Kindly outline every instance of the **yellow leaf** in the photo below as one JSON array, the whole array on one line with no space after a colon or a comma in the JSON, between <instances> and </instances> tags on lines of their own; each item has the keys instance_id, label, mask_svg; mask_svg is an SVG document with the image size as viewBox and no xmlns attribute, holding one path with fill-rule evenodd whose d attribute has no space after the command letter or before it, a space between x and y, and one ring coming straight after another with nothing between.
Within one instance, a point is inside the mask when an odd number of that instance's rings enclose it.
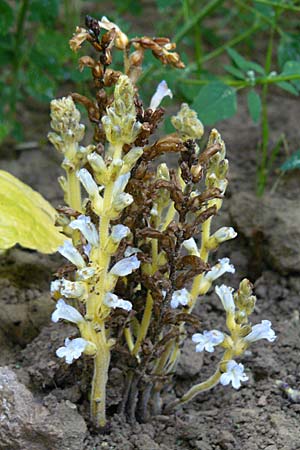
<instances>
[{"instance_id":1,"label":"yellow leaf","mask_svg":"<svg viewBox=\"0 0 300 450\"><path fill-rule=\"evenodd\" d=\"M24 247L37 250L43 253L54 253L67 237L60 233L58 228L54 225L57 213L53 207L38 193L12 175L5 171L0 170L0 249L4 250L13 246L17 243Z\"/></svg>"}]
</instances>

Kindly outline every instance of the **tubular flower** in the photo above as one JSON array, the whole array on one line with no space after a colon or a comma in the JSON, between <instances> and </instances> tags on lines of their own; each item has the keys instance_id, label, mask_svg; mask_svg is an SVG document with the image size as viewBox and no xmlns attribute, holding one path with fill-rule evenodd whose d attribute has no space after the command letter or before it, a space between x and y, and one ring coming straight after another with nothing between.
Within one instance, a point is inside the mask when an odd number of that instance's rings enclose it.
<instances>
[{"instance_id":1,"label":"tubular flower","mask_svg":"<svg viewBox=\"0 0 300 450\"><path fill-rule=\"evenodd\" d=\"M87 216L81 214L78 218L70 222L69 226L73 229L78 229L89 243L94 246L97 246L99 242L99 239L97 231L95 225L91 222L91 218Z\"/></svg>"},{"instance_id":2,"label":"tubular flower","mask_svg":"<svg viewBox=\"0 0 300 450\"><path fill-rule=\"evenodd\" d=\"M110 271L110 274L117 276L126 276L132 273L132 272L140 267L140 262L136 256L137 255L134 255L127 258L125 258L119 261L114 265Z\"/></svg>"},{"instance_id":3,"label":"tubular flower","mask_svg":"<svg viewBox=\"0 0 300 450\"><path fill-rule=\"evenodd\" d=\"M217 330L206 331L206 330L202 333L204 334L199 333L193 334L192 339L193 342L197 344L196 347L196 352L201 352L204 350L211 353L214 352L214 347L222 343L224 339L224 334Z\"/></svg>"},{"instance_id":4,"label":"tubular flower","mask_svg":"<svg viewBox=\"0 0 300 450\"><path fill-rule=\"evenodd\" d=\"M266 339L270 342L273 342L276 338L275 331L271 328L272 324L269 320L262 320L261 324L258 324L252 327L252 331L244 338L244 341L251 343L261 339Z\"/></svg>"},{"instance_id":5,"label":"tubular flower","mask_svg":"<svg viewBox=\"0 0 300 450\"><path fill-rule=\"evenodd\" d=\"M51 293L59 292L62 296L64 296L68 298L78 298L83 297L86 291L85 286L85 284L81 282L75 282L67 280L63 278L62 279L51 282Z\"/></svg>"},{"instance_id":6,"label":"tubular flower","mask_svg":"<svg viewBox=\"0 0 300 450\"><path fill-rule=\"evenodd\" d=\"M219 259L218 263L208 272L204 275L204 279L208 281L213 282L214 281L225 273L227 272L231 273L235 273L235 269L233 265L230 262L229 258L221 258L223 259Z\"/></svg>"},{"instance_id":7,"label":"tubular flower","mask_svg":"<svg viewBox=\"0 0 300 450\"><path fill-rule=\"evenodd\" d=\"M124 300L119 298L118 296L110 292L106 294L104 298L104 304L109 307L112 308L121 308L127 311L130 311L132 308L132 303L129 301Z\"/></svg>"},{"instance_id":8,"label":"tubular flower","mask_svg":"<svg viewBox=\"0 0 300 450\"><path fill-rule=\"evenodd\" d=\"M188 303L190 299L190 295L187 289L183 288L183 289L175 291L172 296L171 301L171 307L174 309L178 307L180 305L184 306L188 305Z\"/></svg>"},{"instance_id":9,"label":"tubular flower","mask_svg":"<svg viewBox=\"0 0 300 450\"><path fill-rule=\"evenodd\" d=\"M167 84L165 80L162 80L157 87L156 91L152 97L150 103L150 109L155 110L159 107L160 104L164 97L169 96L171 99L173 96L172 91L169 89Z\"/></svg>"},{"instance_id":10,"label":"tubular flower","mask_svg":"<svg viewBox=\"0 0 300 450\"><path fill-rule=\"evenodd\" d=\"M77 173L77 177L79 178L85 189L91 197L92 198L96 197L99 193L99 190L97 185L92 176L89 172L88 170L83 168L84 169L80 169Z\"/></svg>"},{"instance_id":11,"label":"tubular flower","mask_svg":"<svg viewBox=\"0 0 300 450\"><path fill-rule=\"evenodd\" d=\"M63 319L77 324L83 321L84 320L82 315L73 307L65 303L63 299L60 299L56 304L56 309L52 314L52 318L51 316L52 321L56 323L60 320L58 319Z\"/></svg>"},{"instance_id":12,"label":"tubular flower","mask_svg":"<svg viewBox=\"0 0 300 450\"><path fill-rule=\"evenodd\" d=\"M80 269L81 269L86 266L86 265L82 257L78 251L73 245L70 241L66 240L63 245L58 248L58 252L72 263L78 267Z\"/></svg>"},{"instance_id":13,"label":"tubular flower","mask_svg":"<svg viewBox=\"0 0 300 450\"><path fill-rule=\"evenodd\" d=\"M241 382L247 381L248 379L247 375L244 372L244 365L240 363L235 363L237 362L233 360L229 360L226 366L226 372L221 375L220 379L220 383L223 385L227 385L230 383L232 383L233 388L238 389L241 387Z\"/></svg>"},{"instance_id":14,"label":"tubular flower","mask_svg":"<svg viewBox=\"0 0 300 450\"><path fill-rule=\"evenodd\" d=\"M65 358L65 360L67 364L71 364L74 360L79 358L89 344L89 342L82 338L78 338L71 340L67 337L65 340L65 346L58 348L56 352L56 355L61 358Z\"/></svg>"},{"instance_id":15,"label":"tubular flower","mask_svg":"<svg viewBox=\"0 0 300 450\"><path fill-rule=\"evenodd\" d=\"M220 285L222 286L216 286L215 291L216 293L219 297L222 303L223 307L226 312L234 312L235 310L235 306L233 297L232 293L234 289L225 285Z\"/></svg>"}]
</instances>

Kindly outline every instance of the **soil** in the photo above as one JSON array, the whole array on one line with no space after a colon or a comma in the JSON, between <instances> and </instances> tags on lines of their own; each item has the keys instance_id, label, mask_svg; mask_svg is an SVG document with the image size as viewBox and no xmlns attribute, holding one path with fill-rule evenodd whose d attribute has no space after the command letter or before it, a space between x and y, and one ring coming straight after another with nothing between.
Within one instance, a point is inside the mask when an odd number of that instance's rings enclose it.
<instances>
[{"instance_id":1,"label":"soil","mask_svg":"<svg viewBox=\"0 0 300 450\"><path fill-rule=\"evenodd\" d=\"M127 424L123 417L114 414L121 395L122 373L112 368L108 393L109 428L105 434L98 434L90 426L88 419L88 404L86 394L89 382L87 363L83 358L71 366L65 366L55 355L56 348L61 345L65 337L74 334L74 328L61 324L50 324L50 314L55 307L49 296L49 280L62 261L57 255L42 255L19 248L12 249L0 259L0 327L0 395L3 381L10 380L14 388L7 394L11 400L10 425L7 429L3 396L0 414L0 448L15 450L98 450L103 449L134 450L300 450L300 404L291 402L276 386L276 380L282 380L297 390L300 385L300 327L299 318L300 264L286 256L293 245L300 246L295 229L300 230L300 218L294 203L300 195L299 173L295 172L281 178L274 192L274 183L277 179L276 170L270 177L264 201L270 207L267 214L255 197L256 150L259 138L259 126L253 125L247 115L244 98L240 100L238 115L220 124L219 129L226 143L230 164L229 187L222 211L216 221L220 225L234 225L240 234L238 238L222 246L213 259L228 256L237 269L235 275L221 279L236 288L240 280L246 276L254 283L258 302L252 318L254 324L266 319L271 320L278 337L274 344L263 341L253 345L242 359L250 380L238 391L219 385L169 416L160 416L145 424ZM0 167L11 172L40 192L56 206L63 201L56 180L59 173L59 159L52 148L46 144L37 149L1 154ZM271 147L282 132L286 133L291 151L296 150L299 140L299 101L273 92L270 101ZM218 356L204 357L204 361L186 344L183 358L175 376L175 389L169 396L182 394L192 384L203 379L213 371ZM224 329L224 315L213 291L196 306L202 329ZM26 112L28 123L35 123L34 127L27 127L26 141L39 141L46 135L48 120L47 112L31 111ZM290 244L285 246L272 239L272 212L276 213L276 224L285 217L281 238ZM28 405L37 413L31 416L23 413ZM276 163L277 168L286 155L282 150ZM243 220L247 211L252 220ZM18 397L26 399L22 404L17 402ZM40 418L36 423L32 421L32 416ZM255 224L255 217L260 217L259 224ZM15 438L9 441L9 432Z\"/></svg>"}]
</instances>

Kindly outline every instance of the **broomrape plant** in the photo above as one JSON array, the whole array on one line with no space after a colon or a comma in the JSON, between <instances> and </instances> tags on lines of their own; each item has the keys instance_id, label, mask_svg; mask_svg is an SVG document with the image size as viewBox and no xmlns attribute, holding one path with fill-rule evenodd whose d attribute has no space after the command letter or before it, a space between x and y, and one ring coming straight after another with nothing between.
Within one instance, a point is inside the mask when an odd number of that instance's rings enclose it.
<instances>
[{"instance_id":1,"label":"broomrape plant","mask_svg":"<svg viewBox=\"0 0 300 450\"><path fill-rule=\"evenodd\" d=\"M141 101L136 84L140 74L145 51L149 50L163 63L179 68L185 67L169 39L142 37L129 40L119 27L104 17L99 21L87 16L85 28L78 28L70 41L71 48L76 52L84 41L88 41L98 53L98 57L82 56L79 61L80 68L90 67L96 91L95 101L76 93L51 102L51 131L49 139L64 158L62 166L67 175L59 180L64 193L67 206L60 209L58 225L63 227L66 239L59 251L68 261L63 277L51 283L52 296L57 301L52 321L66 320L78 326L80 337L65 340L64 345L57 350L57 356L71 364L83 354L93 359L94 369L90 401L92 421L101 428L106 422L106 389L111 359L124 372L124 395L120 410L131 420L145 421L150 415L169 411L219 383L239 388L248 378L244 372L244 366L236 361L252 343L260 339L275 340L275 334L268 319L252 327L248 320L255 304L251 283L245 278L236 292L225 284L214 288L225 310L227 331L205 330L201 332L198 318L193 313L196 303L224 273L236 271L227 257L211 267L208 262L210 252L216 250L221 243L235 237L237 232L226 226L211 234L211 221L221 208L227 184L228 163L224 143L216 130L211 131L207 146L201 151L197 143L205 131L196 114L185 103L171 120L175 131L161 139L152 136L165 113L160 105L165 96L173 97L165 81L160 82L147 108ZM192 336L196 352L213 352L217 346L222 349L222 355L213 376L195 385L181 397L167 403L163 399L164 388L170 382L179 359L183 341L187 338L186 323L196 331ZM95 128L93 145L80 145L85 132L76 103L83 104ZM124 73L110 69L113 49L122 51L124 56ZM178 162L177 168L169 168L166 161L170 152L176 154Z\"/></svg>"}]
</instances>

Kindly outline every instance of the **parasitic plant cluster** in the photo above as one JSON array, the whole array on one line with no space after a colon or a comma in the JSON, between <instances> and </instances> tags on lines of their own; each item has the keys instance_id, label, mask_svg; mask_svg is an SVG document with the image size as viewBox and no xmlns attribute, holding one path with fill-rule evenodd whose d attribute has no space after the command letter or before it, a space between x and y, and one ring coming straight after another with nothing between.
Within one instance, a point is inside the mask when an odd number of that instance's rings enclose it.
<instances>
[{"instance_id":1,"label":"parasitic plant cluster","mask_svg":"<svg viewBox=\"0 0 300 450\"><path fill-rule=\"evenodd\" d=\"M206 147L202 151L197 143L205 131L196 113L185 103L171 120L175 132L159 138L155 135L158 124L163 120L164 111L160 104L164 97L173 95L164 80L160 83L148 106L141 101L136 84L140 75L145 51L150 51L163 63L181 69L184 65L169 39L145 37L130 39L113 23L104 16L100 21L87 16L85 28L78 28L70 41L71 48L76 52L84 41L88 41L97 52L97 57L84 56L79 59L80 69L90 68L94 80L95 100L76 93L51 102L51 131L48 138L64 157L62 166L67 175L59 180L65 195L66 206L59 209L59 225L63 227L67 240L58 250L68 261L60 278L51 283L51 293L57 303L51 319L56 322L62 319L77 325L80 337L68 339L56 354L70 364L83 354L93 359L94 369L90 401L92 421L101 428L106 422L106 387L112 360L124 372L124 395L119 409L131 420L146 421L151 415L169 411L219 383L239 388L247 378L242 364L235 361L257 339L275 340L275 334L268 320L254 326L248 321L255 304L251 283L245 278L235 293L232 288L222 285L215 289L225 311L227 331L203 330L193 310L200 297L207 293L214 282L226 272L233 273L235 269L226 257L213 266L209 265L209 254L237 234L231 227L223 227L212 234L211 221L221 208L227 182L228 163L224 143L216 130L211 131ZM196 352L213 352L218 345L222 350L220 360L212 377L194 386L180 398L165 402L164 393L171 380L180 356L183 340L192 338ZM84 106L94 127L94 143L85 147L80 144L85 132L76 103ZM124 73L111 69L112 50L121 51L124 57ZM168 163L175 156L177 163L170 168Z\"/></svg>"}]
</instances>

